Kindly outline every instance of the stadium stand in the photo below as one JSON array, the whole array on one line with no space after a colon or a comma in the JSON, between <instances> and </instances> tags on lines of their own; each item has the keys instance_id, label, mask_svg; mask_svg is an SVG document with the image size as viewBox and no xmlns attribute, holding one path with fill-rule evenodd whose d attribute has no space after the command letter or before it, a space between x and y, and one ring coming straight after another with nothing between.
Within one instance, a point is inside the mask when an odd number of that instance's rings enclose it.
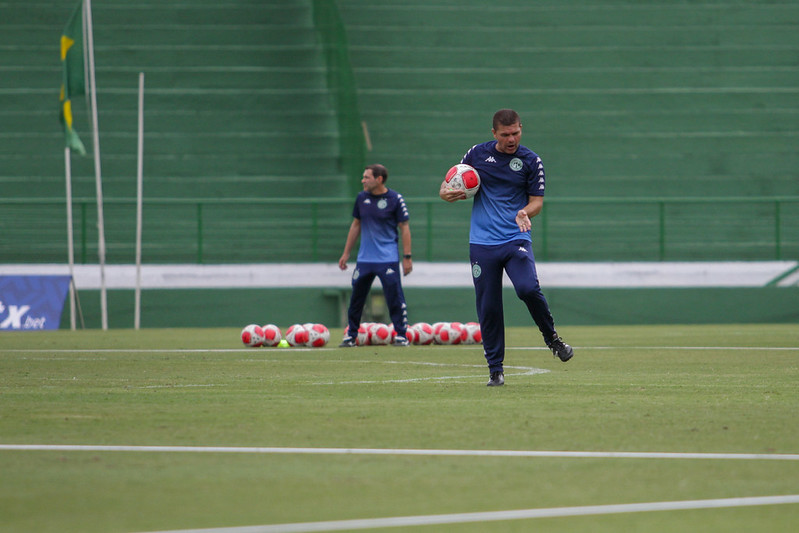
<instances>
[{"instance_id":1,"label":"stadium stand","mask_svg":"<svg viewBox=\"0 0 799 533\"><path fill-rule=\"evenodd\" d=\"M490 138L490 117L498 107L513 107L521 113L525 127L524 142L542 154L551 180L547 191L560 197L770 195L799 193L799 154L796 150L799 31L799 6L794 2L615 2L606 4L583 0L548 2L517 2L487 6L484 2L339 0L349 33L351 54L358 81L361 112L369 127L375 156L413 183L410 195L427 195L431 184L474 143Z\"/></svg>"},{"instance_id":2,"label":"stadium stand","mask_svg":"<svg viewBox=\"0 0 799 533\"><path fill-rule=\"evenodd\" d=\"M94 2L93 10L104 187L108 197L131 197L135 192L137 73L145 72L146 177L150 197L263 197L276 190L279 196L303 196L314 186L321 196L342 194L343 177L337 172L337 122L327 96L326 69L313 23L311 1L275 0L265 3L247 1L215 2ZM60 78L57 44L61 30L75 2L33 3L19 1L2 4L7 57L2 69L16 76L3 76L8 106L4 106L3 186L14 195L63 196L63 148L56 114ZM91 196L95 192L92 158L74 158L75 196ZM92 143L84 106L76 110L76 128L87 147ZM27 185L31 179L42 180L34 192Z\"/></svg>"},{"instance_id":3,"label":"stadium stand","mask_svg":"<svg viewBox=\"0 0 799 533\"><path fill-rule=\"evenodd\" d=\"M446 206L437 200L436 189L444 171L474 143L490 138L490 115L499 107L516 107L525 122L525 143L542 155L548 174L547 207L535 226L539 258L559 261L780 259L799 256L799 203L773 200L799 195L797 136L799 69L799 5L792 1L643 3L625 0L608 4L582 0L523 2L489 6L475 0L342 0L331 2L306 0L155 2L106 1L94 3L98 94L109 263L129 263L133 259L137 73L145 71L145 262L331 261L338 257L359 175L347 161L355 150L342 143L362 118L368 134L368 160L388 165L391 186L404 193L415 221L415 246L424 260L463 260L468 205ZM2 25L0 183L4 198L63 198L63 139L57 119L57 93L61 78L56 44L74 1L38 3L15 0L0 4ZM5 261L62 262L64 253L63 205L49 201L39 205L6 204L0 231L9 236L0 246ZM76 206L76 240L83 248L78 260L91 262L95 256L94 173L91 158L73 157L74 197L90 200ZM342 92L332 85L348 68L331 66L331 56L350 59L358 106L353 114L341 111ZM88 147L91 143L85 105L76 105L76 129ZM338 22L337 4L343 26L338 37L324 33ZM300 200L309 196L339 200L306 205ZM732 197L765 199L750 203L728 201Z\"/></svg>"},{"instance_id":4,"label":"stadium stand","mask_svg":"<svg viewBox=\"0 0 799 533\"><path fill-rule=\"evenodd\" d=\"M498 107L513 107L523 115L524 143L542 155L548 175L546 207L532 229L537 257L544 262L705 261L782 261L799 259L799 128L799 4L791 0L672 0L668 2L543 0L491 4L473 0L228 0L108 0L93 3L108 263L125 266L134 259L137 75L146 73L144 261L148 265L313 262L336 263L349 224L353 192L358 190L359 161L382 162L391 170L389 185L405 195L411 214L416 260L462 263L466 260L469 204L444 205L436 196L443 173L473 144L490 138L490 117ZM76 0L37 2L10 0L0 3L0 263L66 263L63 135L58 120L58 39ZM285 320L306 321L309 307L339 317L342 293L331 299L318 289L206 290L181 291L180 299L169 289L148 292L145 325L238 325L269 302L279 302ZM795 320L795 281L789 288L750 288L750 305L742 304L738 288L691 293L697 317L678 315L689 292L648 293L655 321L712 320L720 308L740 310L731 320ZM602 293L558 287L548 296L568 323L634 322L641 289ZM72 156L76 261L90 265L98 260L93 158ZM465 312L474 306L468 288L430 299L427 287L408 289L418 319L437 319L443 304ZM112 325L130 327L128 292L111 291ZM91 147L86 104L75 102L76 130ZM509 323L528 324L524 314L509 310ZM89 315L97 318L95 298L83 298ZM675 311L663 318L658 301Z\"/></svg>"},{"instance_id":5,"label":"stadium stand","mask_svg":"<svg viewBox=\"0 0 799 533\"><path fill-rule=\"evenodd\" d=\"M328 70L313 19L312 1L274 0L264 3L243 0L224 2L94 2L93 9L103 186L106 199L112 202L105 212L109 262L131 262L132 205L113 205L114 199L135 197L138 72L145 72L145 193L148 199L214 198L341 197L352 191L342 171L338 123L327 83ZM0 184L5 198L29 197L64 198L63 136L57 119L58 89L62 76L57 54L60 34L75 2L35 3L17 1L0 5L4 36L1 90L5 101L0 113L4 125L0 150ZM148 260L173 262L196 259L196 206L148 206L145 232L157 240L147 245ZM234 204L209 208L206 245L211 250L215 240L231 243L231 236L251 231L258 235L283 230L262 219L285 217L279 209L265 212L263 205L244 213ZM95 182L92 157L72 157L73 195L77 198L94 198ZM19 259L57 262L65 258L63 228L55 229L35 256ZM87 105L75 102L75 127L87 147L92 150ZM16 233L23 241L39 241L42 231L50 232L27 207L11 206L29 219L30 235ZM78 242L87 241L92 255L94 206L78 206L77 211L88 209L89 225L76 221L77 232L85 226L89 236L78 235ZM229 246L208 260L237 260L236 248ZM46 205L56 220L63 220L62 206Z\"/></svg>"},{"instance_id":6,"label":"stadium stand","mask_svg":"<svg viewBox=\"0 0 799 533\"><path fill-rule=\"evenodd\" d=\"M794 2L598 2L575 0L494 4L474 1L399 1L339 0L349 34L351 55L358 82L361 115L368 127L374 151L369 156L385 163L402 181L406 195L433 195L442 175L472 144L490 139L490 117L500 106L518 109L525 127L523 142L542 155L547 172L547 206L537 228L540 257L553 260L767 259L775 257L775 238L791 244L776 247L785 258L799 255L799 203L724 203L719 197L797 196L799 153L796 149L799 79L799 6ZM436 208L434 228L444 234L463 236L450 213ZM669 205L629 201L637 197L673 198ZM679 197L705 198L705 202L679 202ZM445 240L437 239L436 250L449 250Z\"/></svg>"}]
</instances>

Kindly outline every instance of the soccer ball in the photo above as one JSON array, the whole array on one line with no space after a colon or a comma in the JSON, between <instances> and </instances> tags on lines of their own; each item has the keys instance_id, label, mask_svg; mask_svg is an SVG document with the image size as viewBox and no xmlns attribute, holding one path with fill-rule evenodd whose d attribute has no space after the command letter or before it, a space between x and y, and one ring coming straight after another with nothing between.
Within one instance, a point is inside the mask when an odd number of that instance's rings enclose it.
<instances>
[{"instance_id":1,"label":"soccer ball","mask_svg":"<svg viewBox=\"0 0 799 533\"><path fill-rule=\"evenodd\" d=\"M456 322L449 323L448 321L440 324L435 331L435 335L434 337L436 344L449 345L460 344L464 332L461 324Z\"/></svg>"},{"instance_id":2,"label":"soccer ball","mask_svg":"<svg viewBox=\"0 0 799 533\"><path fill-rule=\"evenodd\" d=\"M433 338L433 344L441 344L440 340L439 335L440 330L448 323L445 322L436 322L431 325Z\"/></svg>"},{"instance_id":3,"label":"soccer ball","mask_svg":"<svg viewBox=\"0 0 799 533\"><path fill-rule=\"evenodd\" d=\"M379 323L373 325L370 329L369 340L370 344L375 345L386 345L390 343L392 335L390 329L384 324Z\"/></svg>"},{"instance_id":4,"label":"soccer ball","mask_svg":"<svg viewBox=\"0 0 799 533\"><path fill-rule=\"evenodd\" d=\"M482 344L482 337L479 323L473 322L469 322L465 324L467 335L466 344Z\"/></svg>"},{"instance_id":5,"label":"soccer ball","mask_svg":"<svg viewBox=\"0 0 799 533\"><path fill-rule=\"evenodd\" d=\"M241 332L241 339L244 344L249 347L257 347L262 346L264 339L264 333L261 327L256 324L249 324Z\"/></svg>"},{"instance_id":6,"label":"soccer ball","mask_svg":"<svg viewBox=\"0 0 799 533\"><path fill-rule=\"evenodd\" d=\"M271 347L279 344L282 339L282 335L281 331L279 327L273 324L267 324L262 327L264 341L262 345Z\"/></svg>"},{"instance_id":7,"label":"soccer ball","mask_svg":"<svg viewBox=\"0 0 799 533\"><path fill-rule=\"evenodd\" d=\"M326 326L322 324L311 324L311 328L305 327L308 334L308 339L305 344L310 347L322 347L326 345L330 337L330 332Z\"/></svg>"},{"instance_id":8,"label":"soccer ball","mask_svg":"<svg viewBox=\"0 0 799 533\"><path fill-rule=\"evenodd\" d=\"M414 328L410 326L406 328L406 332L405 336L409 343L412 344L416 344L416 339L417 341L418 334Z\"/></svg>"},{"instance_id":9,"label":"soccer ball","mask_svg":"<svg viewBox=\"0 0 799 533\"><path fill-rule=\"evenodd\" d=\"M361 324L357 332L356 341L357 346L364 346L370 344L370 324Z\"/></svg>"},{"instance_id":10,"label":"soccer ball","mask_svg":"<svg viewBox=\"0 0 799 533\"><path fill-rule=\"evenodd\" d=\"M414 330L416 334L416 338L414 340L414 344L421 345L427 345L431 344L434 340L433 329L431 325L424 322L420 322L413 325L410 329Z\"/></svg>"},{"instance_id":11,"label":"soccer ball","mask_svg":"<svg viewBox=\"0 0 799 533\"><path fill-rule=\"evenodd\" d=\"M307 342L309 337L308 332L303 325L299 324L293 324L287 329L285 338L290 346L303 346Z\"/></svg>"},{"instance_id":12,"label":"soccer ball","mask_svg":"<svg viewBox=\"0 0 799 533\"><path fill-rule=\"evenodd\" d=\"M449 325L456 333L456 335L459 334L459 339L455 339L453 344L466 343L468 338L468 331L466 327L463 323L457 322L453 322Z\"/></svg>"},{"instance_id":13,"label":"soccer ball","mask_svg":"<svg viewBox=\"0 0 799 533\"><path fill-rule=\"evenodd\" d=\"M464 190L467 198L473 198L481 186L481 181L478 171L471 166L466 164L457 164L449 169L445 176L445 180L449 188L455 190Z\"/></svg>"}]
</instances>

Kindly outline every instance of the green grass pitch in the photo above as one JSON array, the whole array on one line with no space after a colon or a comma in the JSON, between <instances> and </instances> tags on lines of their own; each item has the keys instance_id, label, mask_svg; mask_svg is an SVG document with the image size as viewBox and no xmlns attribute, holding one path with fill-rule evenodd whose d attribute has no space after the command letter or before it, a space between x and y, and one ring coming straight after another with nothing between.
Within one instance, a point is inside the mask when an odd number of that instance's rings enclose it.
<instances>
[{"instance_id":1,"label":"green grass pitch","mask_svg":"<svg viewBox=\"0 0 799 533\"><path fill-rule=\"evenodd\" d=\"M655 452L792 455L799 452L799 325L650 326L646 327L565 327L560 332L576 349L575 359L565 364L553 358L532 328L509 329L505 387L486 388L488 375L480 346L370 347L338 349L341 330L334 330L327 349L244 348L235 329L127 330L0 334L0 445L75 445L460 450ZM217 528L501 511L791 495L799 495L799 461L756 458L659 458L337 454L36 450L0 448L0 531L115 532ZM799 503L711 509L676 510L372 528L363 531L548 532L795 531L799 520Z\"/></svg>"}]
</instances>

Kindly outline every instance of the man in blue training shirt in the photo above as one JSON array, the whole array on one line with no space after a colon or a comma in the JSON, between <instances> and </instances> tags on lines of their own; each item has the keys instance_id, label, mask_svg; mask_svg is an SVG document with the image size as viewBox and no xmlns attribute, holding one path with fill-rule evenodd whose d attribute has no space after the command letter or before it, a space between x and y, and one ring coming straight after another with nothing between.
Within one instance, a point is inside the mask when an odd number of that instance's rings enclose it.
<instances>
[{"instance_id":1,"label":"man in blue training shirt","mask_svg":"<svg viewBox=\"0 0 799 533\"><path fill-rule=\"evenodd\" d=\"M399 273L398 228L402 238L403 254L402 265L403 275L409 275L412 270L411 239L408 211L402 195L384 186L389 174L383 165L375 164L366 167L362 176L363 191L358 194L353 210L353 220L348 233L343 253L339 260L340 270L346 270L351 251L360 235L360 245L352 278L352 292L348 312L348 329L339 347L355 347L363 308L375 277L380 279L390 315L396 334L393 344L397 346L409 346L406 336L407 324L407 310Z\"/></svg>"},{"instance_id":2,"label":"man in blue training shirt","mask_svg":"<svg viewBox=\"0 0 799 533\"><path fill-rule=\"evenodd\" d=\"M520 144L522 128L519 114L509 108L495 112L492 130L495 140L473 146L465 155L461 162L475 167L481 178L481 186L474 198L470 230L470 255L477 310L490 377L487 386L500 386L504 384L503 366L505 346L504 317L502 295L503 271L507 273L519 298L525 303L546 344L561 361L565 362L572 358L574 350L557 335L548 304L541 290L537 275L530 234L531 218L539 214L543 206L545 176L542 161L538 155ZM439 195L444 201L451 202L466 199L465 191L449 189L445 181L441 184Z\"/></svg>"}]
</instances>

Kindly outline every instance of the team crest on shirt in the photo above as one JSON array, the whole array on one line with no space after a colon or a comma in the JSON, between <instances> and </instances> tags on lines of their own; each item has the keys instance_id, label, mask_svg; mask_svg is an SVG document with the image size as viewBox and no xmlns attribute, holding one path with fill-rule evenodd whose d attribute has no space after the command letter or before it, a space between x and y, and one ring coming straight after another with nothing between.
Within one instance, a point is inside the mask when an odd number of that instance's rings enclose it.
<instances>
[{"instance_id":1,"label":"team crest on shirt","mask_svg":"<svg viewBox=\"0 0 799 533\"><path fill-rule=\"evenodd\" d=\"M509 167L514 171L519 171L523 168L523 163L521 159L517 158L513 158L509 163Z\"/></svg>"},{"instance_id":2,"label":"team crest on shirt","mask_svg":"<svg viewBox=\"0 0 799 533\"><path fill-rule=\"evenodd\" d=\"M376 206L380 209L384 209L387 207L387 203L386 199L381 198L378 202Z\"/></svg>"}]
</instances>

